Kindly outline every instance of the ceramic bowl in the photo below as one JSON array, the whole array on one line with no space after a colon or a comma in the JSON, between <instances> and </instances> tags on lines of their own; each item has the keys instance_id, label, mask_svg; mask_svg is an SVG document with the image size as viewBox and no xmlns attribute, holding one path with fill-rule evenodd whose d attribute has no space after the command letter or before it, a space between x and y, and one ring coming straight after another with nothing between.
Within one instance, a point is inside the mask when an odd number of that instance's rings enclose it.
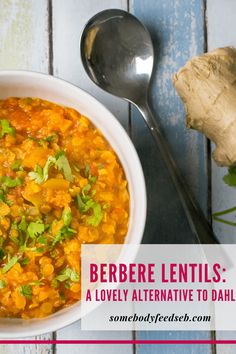
<instances>
[{"instance_id":1,"label":"ceramic bowl","mask_svg":"<svg viewBox=\"0 0 236 354\"><path fill-rule=\"evenodd\" d=\"M0 71L0 100L11 96L20 97L37 97L73 108L89 118L102 132L117 154L123 166L129 186L130 198L130 219L128 233L126 237L125 242L129 244L137 244L141 243L146 217L146 194L145 183L142 168L137 154L132 142L119 122L111 112L92 96L81 89L65 81L52 76L33 72L23 71ZM7 318L0 318L0 338L12 338L38 335L43 333L55 331L81 318L81 303L79 302L71 306L45 318L28 320Z\"/></svg>"}]
</instances>

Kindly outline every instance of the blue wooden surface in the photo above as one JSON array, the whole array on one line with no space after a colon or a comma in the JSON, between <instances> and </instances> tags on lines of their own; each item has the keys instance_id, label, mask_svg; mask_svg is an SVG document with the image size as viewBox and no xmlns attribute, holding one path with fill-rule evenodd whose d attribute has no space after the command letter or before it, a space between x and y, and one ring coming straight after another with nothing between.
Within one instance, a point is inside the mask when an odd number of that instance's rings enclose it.
<instances>
[{"instance_id":1,"label":"blue wooden surface","mask_svg":"<svg viewBox=\"0 0 236 354\"><path fill-rule=\"evenodd\" d=\"M150 31L154 42L157 58L151 90L151 103L155 113L159 115L162 128L185 178L199 202L203 210L207 214L208 187L206 141L200 134L192 131L186 131L185 124L185 116L182 105L174 90L172 83L172 76L192 55L204 52L204 5L202 0L168 0L164 1L148 0L134 0L130 10L142 21ZM177 195L157 150L137 110L132 110L132 136L137 148L143 166L147 184L148 199L148 213L147 224L144 237L144 243L190 243L194 242ZM139 345L137 349L137 354L175 353L210 354L213 348L209 345L158 345ZM198 332L149 332L136 332L136 339L211 339L211 333L206 331Z\"/></svg>"}]
</instances>

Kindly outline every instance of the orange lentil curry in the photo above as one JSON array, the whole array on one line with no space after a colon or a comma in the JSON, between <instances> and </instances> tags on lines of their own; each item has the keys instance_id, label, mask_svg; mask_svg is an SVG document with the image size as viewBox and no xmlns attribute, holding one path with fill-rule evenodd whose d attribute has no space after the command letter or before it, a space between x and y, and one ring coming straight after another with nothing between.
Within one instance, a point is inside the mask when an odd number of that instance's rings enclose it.
<instances>
[{"instance_id":1,"label":"orange lentil curry","mask_svg":"<svg viewBox=\"0 0 236 354\"><path fill-rule=\"evenodd\" d=\"M124 172L116 155L99 130L85 117L73 109L36 98L10 98L0 101L0 177L1 181L0 192L0 317L20 317L25 319L44 317L81 299L80 266L80 252L82 243L123 243L128 228L129 208L129 194Z\"/></svg>"}]
</instances>

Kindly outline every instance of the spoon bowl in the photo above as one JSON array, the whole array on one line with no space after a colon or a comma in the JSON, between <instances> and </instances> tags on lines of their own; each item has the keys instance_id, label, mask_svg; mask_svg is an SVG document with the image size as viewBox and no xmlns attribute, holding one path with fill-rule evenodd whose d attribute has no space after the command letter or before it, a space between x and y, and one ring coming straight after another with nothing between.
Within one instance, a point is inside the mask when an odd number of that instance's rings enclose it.
<instances>
[{"instance_id":1,"label":"spoon bowl","mask_svg":"<svg viewBox=\"0 0 236 354\"><path fill-rule=\"evenodd\" d=\"M140 21L134 16L122 10L114 9L103 11L91 18L84 31L81 38L81 56L84 67L90 78L101 88L112 94L138 104L144 91L147 92L153 68L154 53L152 41L149 33Z\"/></svg>"}]
</instances>

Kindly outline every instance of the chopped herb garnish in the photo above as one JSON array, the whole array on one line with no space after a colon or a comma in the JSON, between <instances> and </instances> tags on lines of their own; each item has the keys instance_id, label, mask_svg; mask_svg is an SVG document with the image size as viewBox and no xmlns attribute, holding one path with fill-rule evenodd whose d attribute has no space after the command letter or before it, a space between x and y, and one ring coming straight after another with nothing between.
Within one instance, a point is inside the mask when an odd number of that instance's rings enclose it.
<instances>
[{"instance_id":1,"label":"chopped herb garnish","mask_svg":"<svg viewBox=\"0 0 236 354\"><path fill-rule=\"evenodd\" d=\"M39 247L34 250L36 253L42 253L46 250L42 247Z\"/></svg>"},{"instance_id":2,"label":"chopped herb garnish","mask_svg":"<svg viewBox=\"0 0 236 354\"><path fill-rule=\"evenodd\" d=\"M4 190L0 189L0 200L4 202L5 202L6 195Z\"/></svg>"},{"instance_id":3,"label":"chopped herb garnish","mask_svg":"<svg viewBox=\"0 0 236 354\"><path fill-rule=\"evenodd\" d=\"M95 176L91 176L89 177L89 181L91 184L95 184L97 180L97 177Z\"/></svg>"},{"instance_id":4,"label":"chopped herb garnish","mask_svg":"<svg viewBox=\"0 0 236 354\"><path fill-rule=\"evenodd\" d=\"M35 180L36 183L40 184L44 182L44 176L42 167L38 165L36 165L34 171L30 172L28 173L30 174L28 174L31 180Z\"/></svg>"},{"instance_id":5,"label":"chopped herb garnish","mask_svg":"<svg viewBox=\"0 0 236 354\"><path fill-rule=\"evenodd\" d=\"M75 230L67 226L64 226L54 238L51 246L53 247L59 242L63 241L65 239L71 239L76 232Z\"/></svg>"},{"instance_id":6,"label":"chopped herb garnish","mask_svg":"<svg viewBox=\"0 0 236 354\"><path fill-rule=\"evenodd\" d=\"M57 134L53 134L45 138L39 140L42 140L48 142L52 142L58 137Z\"/></svg>"},{"instance_id":7,"label":"chopped herb garnish","mask_svg":"<svg viewBox=\"0 0 236 354\"><path fill-rule=\"evenodd\" d=\"M65 207L62 214L62 219L63 221L65 226L69 226L72 220L72 216L70 207Z\"/></svg>"},{"instance_id":8,"label":"chopped herb garnish","mask_svg":"<svg viewBox=\"0 0 236 354\"><path fill-rule=\"evenodd\" d=\"M5 257L5 253L1 247L0 249L0 260L1 260Z\"/></svg>"},{"instance_id":9,"label":"chopped herb garnish","mask_svg":"<svg viewBox=\"0 0 236 354\"><path fill-rule=\"evenodd\" d=\"M0 289L2 289L6 287L6 282L4 280L0 280Z\"/></svg>"},{"instance_id":10,"label":"chopped herb garnish","mask_svg":"<svg viewBox=\"0 0 236 354\"><path fill-rule=\"evenodd\" d=\"M69 163L67 158L64 152L62 151L61 151L57 153L55 157L51 156L49 156L44 168L43 168L38 165L37 164L34 170L35 171L29 172L29 176L31 180L35 180L36 183L40 184L46 181L47 181L50 167L53 166L57 167L58 169L63 171L66 180L73 182L73 177Z\"/></svg>"},{"instance_id":11,"label":"chopped herb garnish","mask_svg":"<svg viewBox=\"0 0 236 354\"><path fill-rule=\"evenodd\" d=\"M1 121L0 119L1 128L0 137L3 138L5 134L9 134L10 135L15 136L15 128L10 126L10 124L8 120L6 119L2 119Z\"/></svg>"},{"instance_id":12,"label":"chopped herb garnish","mask_svg":"<svg viewBox=\"0 0 236 354\"><path fill-rule=\"evenodd\" d=\"M51 285L53 288L57 288L59 286L59 282L54 278L51 282Z\"/></svg>"},{"instance_id":13,"label":"chopped herb garnish","mask_svg":"<svg viewBox=\"0 0 236 354\"><path fill-rule=\"evenodd\" d=\"M18 226L18 230L25 232L26 232L27 228L27 224L25 216L22 216L21 222L20 222Z\"/></svg>"},{"instance_id":14,"label":"chopped herb garnish","mask_svg":"<svg viewBox=\"0 0 236 354\"><path fill-rule=\"evenodd\" d=\"M23 168L21 164L22 164L22 160L16 160L12 163L11 168L14 172L15 171L23 170Z\"/></svg>"},{"instance_id":15,"label":"chopped herb garnish","mask_svg":"<svg viewBox=\"0 0 236 354\"><path fill-rule=\"evenodd\" d=\"M9 206L13 205L12 204L12 201L8 200L7 198L7 194L6 190L1 189L0 190L0 201L4 202L5 203ZM6 186L3 186L4 188L5 189Z\"/></svg>"},{"instance_id":16,"label":"chopped herb garnish","mask_svg":"<svg viewBox=\"0 0 236 354\"><path fill-rule=\"evenodd\" d=\"M64 225L60 230L56 236L54 238L51 246L54 247L57 243L62 241L65 239L71 239L76 232L77 231L69 227L72 220L72 216L70 207L65 207L62 214L62 218Z\"/></svg>"},{"instance_id":17,"label":"chopped herb garnish","mask_svg":"<svg viewBox=\"0 0 236 354\"><path fill-rule=\"evenodd\" d=\"M29 262L30 261L29 258L24 258L20 263L22 266L27 265Z\"/></svg>"},{"instance_id":18,"label":"chopped herb garnish","mask_svg":"<svg viewBox=\"0 0 236 354\"><path fill-rule=\"evenodd\" d=\"M60 292L59 294L62 301L66 300L65 299L65 295L64 292Z\"/></svg>"},{"instance_id":19,"label":"chopped herb garnish","mask_svg":"<svg viewBox=\"0 0 236 354\"><path fill-rule=\"evenodd\" d=\"M38 236L42 234L45 230L45 225L43 223L39 222L30 222L30 223L27 228L27 231L29 235L32 239L34 239Z\"/></svg>"},{"instance_id":20,"label":"chopped herb garnish","mask_svg":"<svg viewBox=\"0 0 236 354\"><path fill-rule=\"evenodd\" d=\"M56 160L54 157L50 156L49 157L43 169L41 166L37 165L36 166L33 172L29 172L29 176L31 180L35 180L36 183L40 184L44 182L48 179L49 169L49 168L55 164Z\"/></svg>"},{"instance_id":21,"label":"chopped herb garnish","mask_svg":"<svg viewBox=\"0 0 236 354\"><path fill-rule=\"evenodd\" d=\"M49 136L44 138L38 138L31 136L29 136L29 140L30 139L37 142L39 145L43 145L43 143L47 142L51 142L55 141L56 137L57 139L57 134L53 134Z\"/></svg>"},{"instance_id":22,"label":"chopped herb garnish","mask_svg":"<svg viewBox=\"0 0 236 354\"><path fill-rule=\"evenodd\" d=\"M64 286L66 287L64 288L70 289L71 286L70 281L66 281Z\"/></svg>"},{"instance_id":23,"label":"chopped herb garnish","mask_svg":"<svg viewBox=\"0 0 236 354\"><path fill-rule=\"evenodd\" d=\"M2 184L7 187L9 188L13 188L19 186L23 183L22 179L18 177L16 179L12 179L12 178L7 176L3 176L1 179Z\"/></svg>"},{"instance_id":24,"label":"chopped herb garnish","mask_svg":"<svg viewBox=\"0 0 236 354\"><path fill-rule=\"evenodd\" d=\"M9 261L2 269L2 273L6 273L7 272L18 262L19 258L20 257L14 256L9 260Z\"/></svg>"},{"instance_id":25,"label":"chopped herb garnish","mask_svg":"<svg viewBox=\"0 0 236 354\"><path fill-rule=\"evenodd\" d=\"M58 275L55 279L60 282L62 282L69 279L68 275L64 274L60 274L62 275Z\"/></svg>"},{"instance_id":26,"label":"chopped herb garnish","mask_svg":"<svg viewBox=\"0 0 236 354\"><path fill-rule=\"evenodd\" d=\"M90 209L92 208L94 202L92 198L84 198L84 196L82 195L77 195L77 201L79 209L79 210L81 213L85 213Z\"/></svg>"},{"instance_id":27,"label":"chopped herb garnish","mask_svg":"<svg viewBox=\"0 0 236 354\"><path fill-rule=\"evenodd\" d=\"M88 217L87 219L87 223L92 226L97 227L100 223L102 221L103 215L102 209L100 204L95 202L94 203L92 207L93 211L93 215Z\"/></svg>"},{"instance_id":28,"label":"chopped herb garnish","mask_svg":"<svg viewBox=\"0 0 236 354\"><path fill-rule=\"evenodd\" d=\"M80 278L77 272L73 269L69 268L65 268L55 279L60 282L63 282L67 280L71 280L73 282L77 282L81 279Z\"/></svg>"},{"instance_id":29,"label":"chopped herb garnish","mask_svg":"<svg viewBox=\"0 0 236 354\"><path fill-rule=\"evenodd\" d=\"M88 217L86 221L90 225L95 227L99 225L102 220L103 216L103 213L101 205L92 198L93 194L92 192L92 196L87 195L91 188L91 184L87 184L82 190L82 193L77 195L77 201L79 210L81 213L85 213L90 210L92 210L93 214Z\"/></svg>"},{"instance_id":30,"label":"chopped herb garnish","mask_svg":"<svg viewBox=\"0 0 236 354\"><path fill-rule=\"evenodd\" d=\"M90 171L90 166L91 165L87 164L85 166L84 174L86 178L89 178L91 172Z\"/></svg>"},{"instance_id":31,"label":"chopped herb garnish","mask_svg":"<svg viewBox=\"0 0 236 354\"><path fill-rule=\"evenodd\" d=\"M92 185L89 184L85 185L82 189L82 194L85 198L85 195L91 190L91 186Z\"/></svg>"},{"instance_id":32,"label":"chopped herb garnish","mask_svg":"<svg viewBox=\"0 0 236 354\"><path fill-rule=\"evenodd\" d=\"M92 176L91 173L91 169L89 164L86 164L85 166L84 175L89 181L90 184L92 184L96 183L97 179L97 177L96 176Z\"/></svg>"},{"instance_id":33,"label":"chopped herb garnish","mask_svg":"<svg viewBox=\"0 0 236 354\"><path fill-rule=\"evenodd\" d=\"M70 181L68 182L73 182L74 178L72 174L71 168L68 160L66 156L64 151L59 151L56 155L56 165L60 171L61 170L62 170L66 180Z\"/></svg>"},{"instance_id":34,"label":"chopped herb garnish","mask_svg":"<svg viewBox=\"0 0 236 354\"><path fill-rule=\"evenodd\" d=\"M103 204L102 208L105 210L109 208L111 206L107 203L106 203L104 204Z\"/></svg>"},{"instance_id":35,"label":"chopped herb garnish","mask_svg":"<svg viewBox=\"0 0 236 354\"><path fill-rule=\"evenodd\" d=\"M18 238L13 236L9 236L10 240L17 245L19 245L19 243L20 243Z\"/></svg>"},{"instance_id":36,"label":"chopped herb garnish","mask_svg":"<svg viewBox=\"0 0 236 354\"><path fill-rule=\"evenodd\" d=\"M24 285L22 285L20 289L22 295L30 299L31 299L32 295L32 286L28 284Z\"/></svg>"},{"instance_id":37,"label":"chopped herb garnish","mask_svg":"<svg viewBox=\"0 0 236 354\"><path fill-rule=\"evenodd\" d=\"M43 284L43 282L39 280L36 280L31 282L28 284L34 286L39 286Z\"/></svg>"},{"instance_id":38,"label":"chopped herb garnish","mask_svg":"<svg viewBox=\"0 0 236 354\"><path fill-rule=\"evenodd\" d=\"M37 238L37 242L41 244L46 245L48 240L46 236L42 235Z\"/></svg>"}]
</instances>

